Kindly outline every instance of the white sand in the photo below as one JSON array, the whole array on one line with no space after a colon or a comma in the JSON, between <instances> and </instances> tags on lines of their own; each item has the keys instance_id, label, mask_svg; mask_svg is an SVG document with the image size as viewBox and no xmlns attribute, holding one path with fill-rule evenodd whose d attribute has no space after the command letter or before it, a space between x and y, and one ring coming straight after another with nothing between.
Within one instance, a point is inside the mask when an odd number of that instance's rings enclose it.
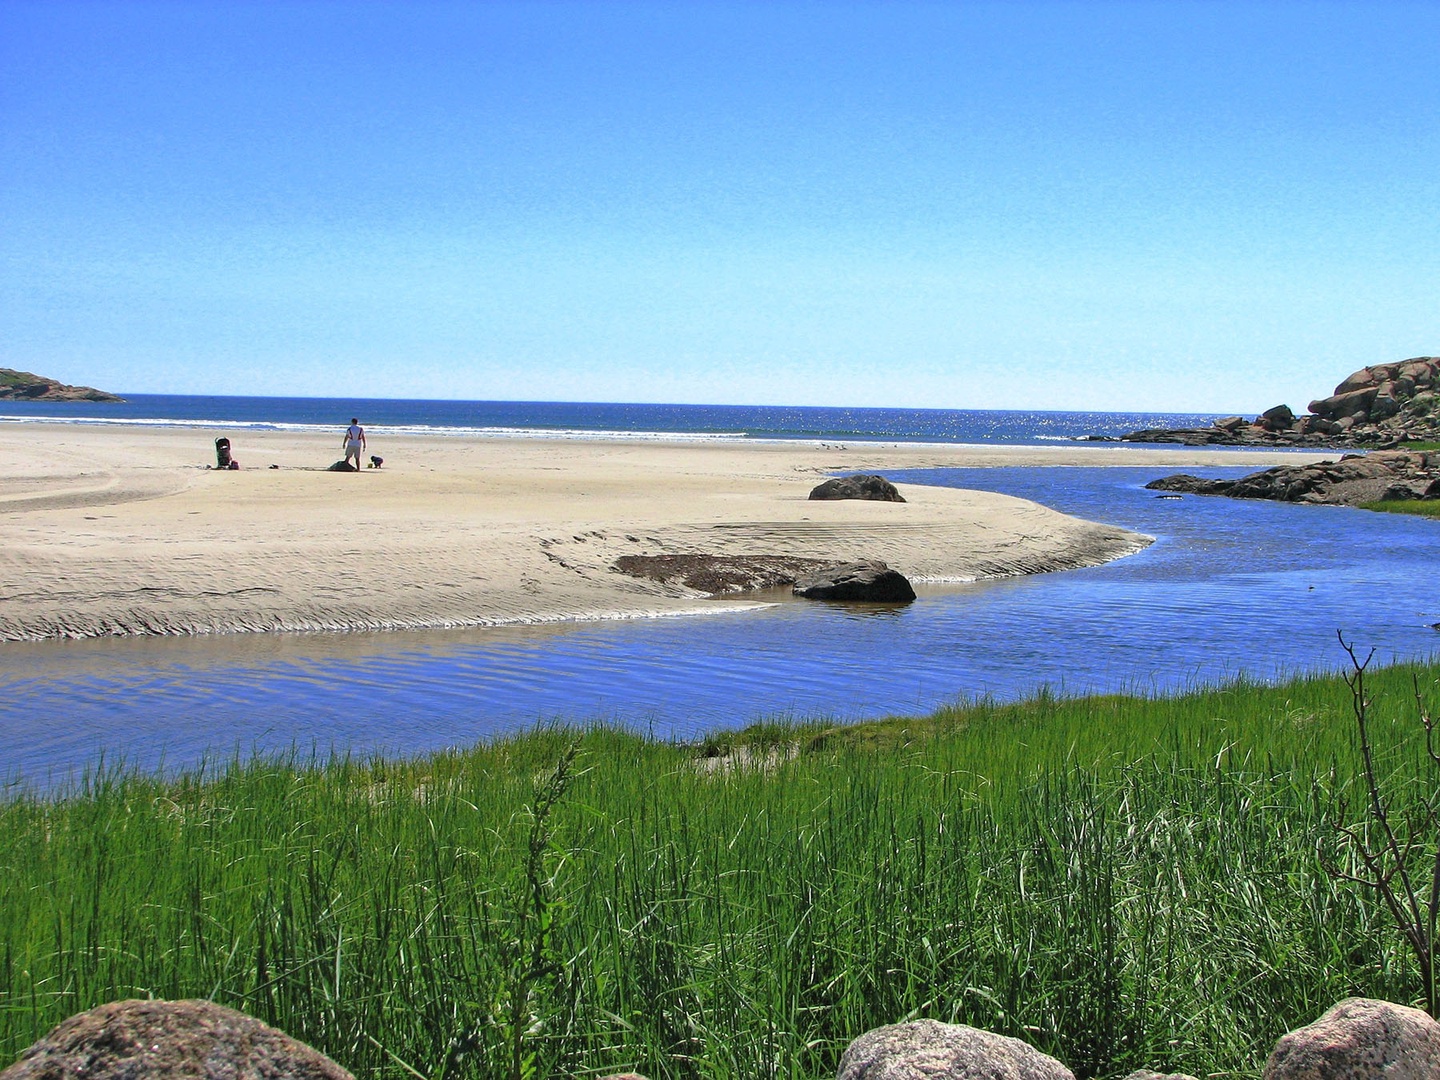
<instances>
[{"instance_id":1,"label":"white sand","mask_svg":"<svg viewBox=\"0 0 1440 1080\"><path fill-rule=\"evenodd\" d=\"M854 444L847 447L745 440L665 443L503 438L389 437L373 431L369 451L385 456L384 469L345 474L322 471L341 456L340 438L246 431L231 434L241 471L205 470L217 432L199 429L0 423L0 640L245 631L449 627L713 612L750 605L743 598L718 604L690 591L631 578L612 569L619 555L709 553L807 556L837 561L880 558L915 580L964 580L1092 565L1140 550L1149 538L1056 513L1029 501L982 492L902 485L906 504L806 501L809 490L831 472L940 466L1144 464L1160 475L1196 466L1296 463L1299 456L1076 444L1034 448Z\"/></svg>"}]
</instances>

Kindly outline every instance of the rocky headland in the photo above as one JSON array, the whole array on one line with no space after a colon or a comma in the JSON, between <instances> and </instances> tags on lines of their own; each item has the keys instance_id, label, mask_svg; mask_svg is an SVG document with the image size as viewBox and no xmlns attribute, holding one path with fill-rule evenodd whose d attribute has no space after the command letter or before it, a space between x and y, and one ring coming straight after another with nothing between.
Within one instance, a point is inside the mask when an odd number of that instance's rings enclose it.
<instances>
[{"instance_id":1,"label":"rocky headland","mask_svg":"<svg viewBox=\"0 0 1440 1080\"><path fill-rule=\"evenodd\" d=\"M1297 416L1288 405L1277 405L1250 421L1238 416L1220 418L1208 428L1147 429L1120 436L1118 441L1179 444L1194 446L1313 447L1385 448L1411 441L1440 441L1440 357L1422 357L1361 368L1337 385L1332 395L1309 402L1307 414ZM1114 441L1104 437L1091 437L1097 441Z\"/></svg>"},{"instance_id":2,"label":"rocky headland","mask_svg":"<svg viewBox=\"0 0 1440 1080\"><path fill-rule=\"evenodd\" d=\"M124 402L124 399L116 395L90 387L66 385L56 380L26 372L0 367L0 400Z\"/></svg>"},{"instance_id":3,"label":"rocky headland","mask_svg":"<svg viewBox=\"0 0 1440 1080\"><path fill-rule=\"evenodd\" d=\"M1440 499L1440 451L1377 450L1370 453L1345 455L1338 460L1303 465L1280 466L1256 472L1236 480L1207 479L1187 474L1178 474L1158 479L1146 485L1149 490L1303 503L1358 506L1381 501Z\"/></svg>"}]
</instances>

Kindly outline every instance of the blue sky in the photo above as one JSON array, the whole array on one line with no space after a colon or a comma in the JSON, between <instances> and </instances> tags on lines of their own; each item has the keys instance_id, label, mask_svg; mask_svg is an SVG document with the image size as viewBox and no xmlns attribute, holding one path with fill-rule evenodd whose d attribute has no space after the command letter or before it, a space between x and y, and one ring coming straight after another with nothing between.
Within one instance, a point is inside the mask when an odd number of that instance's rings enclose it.
<instances>
[{"instance_id":1,"label":"blue sky","mask_svg":"<svg viewBox=\"0 0 1440 1080\"><path fill-rule=\"evenodd\" d=\"M1440 80L1434 79L1440 4L1369 3L603 3L0 3L0 364L126 392L1252 412L1284 400L1299 409L1360 365L1440 352Z\"/></svg>"}]
</instances>

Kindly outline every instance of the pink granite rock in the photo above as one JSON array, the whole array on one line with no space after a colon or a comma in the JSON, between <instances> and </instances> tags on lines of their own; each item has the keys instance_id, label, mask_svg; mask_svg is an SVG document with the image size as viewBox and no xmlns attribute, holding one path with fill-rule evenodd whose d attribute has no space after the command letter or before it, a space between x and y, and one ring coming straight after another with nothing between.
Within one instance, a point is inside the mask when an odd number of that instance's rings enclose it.
<instances>
[{"instance_id":1,"label":"pink granite rock","mask_svg":"<svg viewBox=\"0 0 1440 1080\"><path fill-rule=\"evenodd\" d=\"M1342 1000L1312 1024L1282 1036L1271 1054L1264 1071L1263 1080L1433 1080L1440 1075L1440 1024L1421 1010L1373 999L1353 998Z\"/></svg>"},{"instance_id":2,"label":"pink granite rock","mask_svg":"<svg viewBox=\"0 0 1440 1080\"><path fill-rule=\"evenodd\" d=\"M20 1059L0 1074L0 1080L354 1080L352 1074L318 1051L243 1013L202 1000L164 1001L128 1000L110 1003L67 1019L21 1054Z\"/></svg>"}]
</instances>

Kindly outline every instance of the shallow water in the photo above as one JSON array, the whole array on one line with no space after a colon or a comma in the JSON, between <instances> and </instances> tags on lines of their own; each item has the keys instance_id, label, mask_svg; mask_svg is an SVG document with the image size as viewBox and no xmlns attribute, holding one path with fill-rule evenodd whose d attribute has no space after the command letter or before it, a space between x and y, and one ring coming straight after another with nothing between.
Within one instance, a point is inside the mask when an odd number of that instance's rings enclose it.
<instances>
[{"instance_id":1,"label":"shallow water","mask_svg":"<svg viewBox=\"0 0 1440 1080\"><path fill-rule=\"evenodd\" d=\"M100 758L148 767L188 765L205 755L291 748L415 754L550 720L604 720L681 739L774 716L828 717L841 722L924 709L983 695L1014 700L1045 686L1063 693L1170 690L1244 674L1264 680L1343 665L1336 630L1383 660L1440 655L1439 521L1351 510L1191 497L1162 499L1142 488L1156 469L1002 468L890 473L891 479L995 490L1027 497L1080 516L1133 528L1158 538L1147 551L1098 568L959 586L921 588L918 602L900 608L835 606L776 598L775 606L747 614L432 633L238 636L205 639L6 644L0 656L0 772L50 784Z\"/></svg>"}]
</instances>

